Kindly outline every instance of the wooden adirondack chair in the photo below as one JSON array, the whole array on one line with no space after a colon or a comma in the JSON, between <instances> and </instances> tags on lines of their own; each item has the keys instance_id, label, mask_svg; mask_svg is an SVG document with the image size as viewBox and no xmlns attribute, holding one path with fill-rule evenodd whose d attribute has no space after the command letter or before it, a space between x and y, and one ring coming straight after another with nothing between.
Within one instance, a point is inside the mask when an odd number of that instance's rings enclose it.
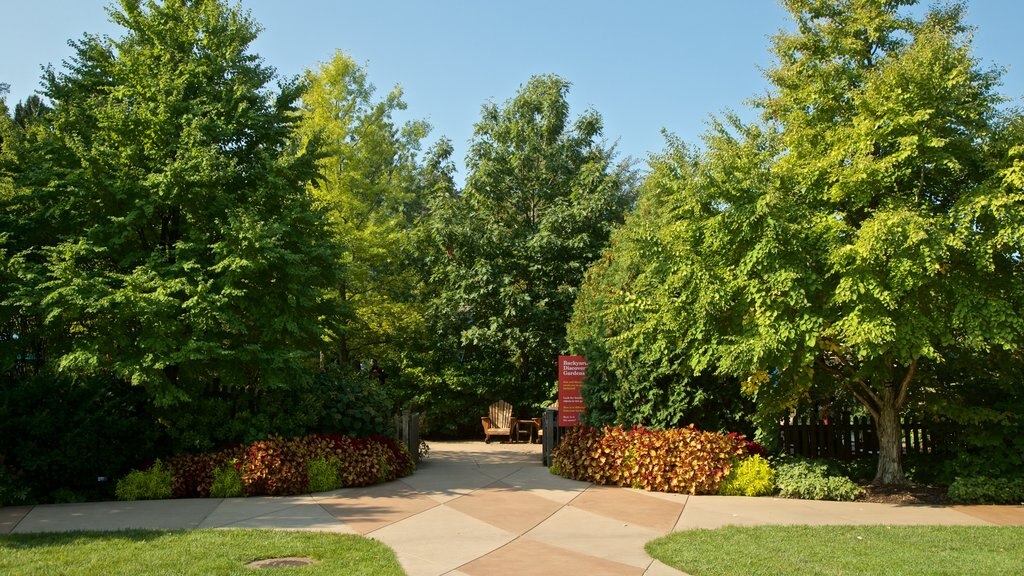
<instances>
[{"instance_id":1,"label":"wooden adirondack chair","mask_svg":"<svg viewBox=\"0 0 1024 576\"><path fill-rule=\"evenodd\" d=\"M489 443L491 436L509 436L510 440L514 440L514 434L517 428L517 419L512 416L513 406L504 400L500 400L489 407L489 416L482 417L482 424L485 435L485 443Z\"/></svg>"}]
</instances>

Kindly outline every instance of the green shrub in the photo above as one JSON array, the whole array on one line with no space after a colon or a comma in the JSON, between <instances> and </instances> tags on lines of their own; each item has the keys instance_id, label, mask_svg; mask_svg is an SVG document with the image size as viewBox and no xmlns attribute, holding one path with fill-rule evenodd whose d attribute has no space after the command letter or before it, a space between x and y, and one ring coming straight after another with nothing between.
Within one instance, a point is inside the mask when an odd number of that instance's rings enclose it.
<instances>
[{"instance_id":1,"label":"green shrub","mask_svg":"<svg viewBox=\"0 0 1024 576\"><path fill-rule=\"evenodd\" d=\"M51 501L53 495L66 499L70 491L85 499L112 498L113 483L97 483L97 477L120 478L143 462L150 462L159 456L160 431L147 412L144 389L105 374L70 378L44 369L37 375L4 374L0 383L0 448L6 468L17 475L18 496L22 500L23 488L29 491L23 497L40 503Z\"/></svg>"},{"instance_id":2,"label":"green shrub","mask_svg":"<svg viewBox=\"0 0 1024 576\"><path fill-rule=\"evenodd\" d=\"M134 470L118 481L115 492L118 499L123 501L171 498L173 478L171 469L158 460L157 460L150 469L144 471Z\"/></svg>"},{"instance_id":3,"label":"green shrub","mask_svg":"<svg viewBox=\"0 0 1024 576\"><path fill-rule=\"evenodd\" d=\"M216 469L213 474L213 480L209 492L209 496L213 498L231 498L244 496L244 488L241 475L234 462L228 462L223 466Z\"/></svg>"},{"instance_id":4,"label":"green shrub","mask_svg":"<svg viewBox=\"0 0 1024 576\"><path fill-rule=\"evenodd\" d=\"M211 495L211 491L217 470L226 462L234 462L243 463L246 451L245 445L211 453L194 455L182 455L171 457L167 461L173 472L173 498L207 497Z\"/></svg>"},{"instance_id":5,"label":"green shrub","mask_svg":"<svg viewBox=\"0 0 1024 576\"><path fill-rule=\"evenodd\" d=\"M308 491L312 493L332 491L342 487L340 475L340 471L342 464L338 457L332 457L330 458L320 458L309 462L308 467L309 480Z\"/></svg>"},{"instance_id":6,"label":"green shrub","mask_svg":"<svg viewBox=\"0 0 1024 576\"><path fill-rule=\"evenodd\" d=\"M31 502L31 490L21 482L16 474L3 465L0 465L0 507L27 504Z\"/></svg>"},{"instance_id":7,"label":"green shrub","mask_svg":"<svg viewBox=\"0 0 1024 576\"><path fill-rule=\"evenodd\" d=\"M748 455L747 443L742 435L700 431L692 427L666 430L648 430L643 428L625 429L621 427L606 427L601 430L585 427L576 427L567 432L552 455L552 467L558 469L565 477L601 484L612 484L655 491L700 494L715 494L722 479L727 476L734 460Z\"/></svg>"},{"instance_id":8,"label":"green shrub","mask_svg":"<svg viewBox=\"0 0 1024 576\"><path fill-rule=\"evenodd\" d=\"M948 493L951 500L956 503L969 504L1024 504L1024 478L993 478L980 476L958 478L949 486Z\"/></svg>"},{"instance_id":9,"label":"green shrub","mask_svg":"<svg viewBox=\"0 0 1024 576\"><path fill-rule=\"evenodd\" d=\"M49 500L49 502L56 504L65 504L82 503L87 501L87 496L68 488L59 488L51 493Z\"/></svg>"},{"instance_id":10,"label":"green shrub","mask_svg":"<svg viewBox=\"0 0 1024 576\"><path fill-rule=\"evenodd\" d=\"M862 494L863 490L847 477L833 474L834 467L825 462L815 460L797 459L791 459L778 466L776 483L782 497L821 500L852 501Z\"/></svg>"},{"instance_id":11,"label":"green shrub","mask_svg":"<svg viewBox=\"0 0 1024 576\"><path fill-rule=\"evenodd\" d=\"M733 467L730 473L722 482L719 488L719 494L733 496L763 496L772 494L775 490L775 482L776 472L767 460L758 455L751 457L741 461Z\"/></svg>"}]
</instances>

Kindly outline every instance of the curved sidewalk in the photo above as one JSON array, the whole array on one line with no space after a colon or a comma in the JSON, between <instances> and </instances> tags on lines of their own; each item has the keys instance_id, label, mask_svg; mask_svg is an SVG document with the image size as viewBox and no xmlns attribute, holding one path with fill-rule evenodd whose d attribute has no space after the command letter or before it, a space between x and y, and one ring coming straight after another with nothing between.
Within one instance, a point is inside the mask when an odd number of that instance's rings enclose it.
<instances>
[{"instance_id":1,"label":"curved sidewalk","mask_svg":"<svg viewBox=\"0 0 1024 576\"><path fill-rule=\"evenodd\" d=\"M391 545L409 576L481 576L508 572L521 576L561 573L595 576L662 576L682 574L647 557L643 547L647 541L675 530L761 524L901 524L1024 525L1024 506L939 507L790 500L786 499L672 495L593 485L556 477L540 464L540 445L431 442L431 454L411 477L381 485L305 496L94 503L0 508L0 534L76 530L235 528L263 528L326 531L361 534Z\"/></svg>"}]
</instances>

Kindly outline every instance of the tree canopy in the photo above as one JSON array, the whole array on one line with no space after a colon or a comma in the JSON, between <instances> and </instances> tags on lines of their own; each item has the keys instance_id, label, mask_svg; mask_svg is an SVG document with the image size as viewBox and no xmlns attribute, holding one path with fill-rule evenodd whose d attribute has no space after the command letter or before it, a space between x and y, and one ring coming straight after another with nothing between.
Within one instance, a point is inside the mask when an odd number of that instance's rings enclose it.
<instances>
[{"instance_id":1,"label":"tree canopy","mask_svg":"<svg viewBox=\"0 0 1024 576\"><path fill-rule=\"evenodd\" d=\"M374 356L385 356L388 363L397 363L403 350L415 346L417 338L423 338L423 310L415 291L417 282L412 229L423 208L421 169L417 160L420 143L430 129L424 121L413 121L399 126L392 116L405 108L400 87L396 87L378 102L373 100L374 89L364 70L347 55L337 52L331 60L306 73L298 135L300 143L322 142L322 156L317 160L318 175L308 188L329 219L331 235L346 249L339 264L346 271L333 290L342 306L351 313L346 322L330 335L332 359L347 367Z\"/></svg>"},{"instance_id":2,"label":"tree canopy","mask_svg":"<svg viewBox=\"0 0 1024 576\"><path fill-rule=\"evenodd\" d=\"M614 150L603 143L601 117L589 110L572 120L567 99L570 83L556 76L535 76L504 104L489 103L483 107L467 159L469 172L465 189L459 194L434 194L427 223L438 258L432 274L439 286L434 308L451 318L448 327L459 335L462 363L481 362L481 374L489 381L481 393L531 405L550 397L550 388L555 379L554 361L565 349L565 328L584 270L599 255L610 232L632 203L632 172L627 166L614 164Z\"/></svg>"},{"instance_id":3,"label":"tree canopy","mask_svg":"<svg viewBox=\"0 0 1024 576\"><path fill-rule=\"evenodd\" d=\"M72 44L75 52L63 71L49 71L44 92L51 103L46 130L32 131L15 153L24 155L13 169L16 189L9 205L38 227L30 237L10 240L19 249L25 277L18 302L44 321L48 337L46 355L63 372L74 374L106 372L145 388L158 406L194 402L213 390L229 390L238 397L249 397L311 376L305 361L320 348L325 331L342 319L329 291L338 284L340 246L326 231L325 220L306 188L315 173L316 148L296 148L291 139L299 90L286 84L278 94L267 88L275 74L248 50L259 29L243 11L215 1L125 2L109 14L126 32L118 39L88 35Z\"/></svg>"},{"instance_id":4,"label":"tree canopy","mask_svg":"<svg viewBox=\"0 0 1024 576\"><path fill-rule=\"evenodd\" d=\"M614 334L601 339L613 361L605 365L620 372L652 348L680 357L673 367L684 378L710 373L741 378L767 416L794 406L814 387L842 390L856 398L875 419L882 446L876 482L901 482L898 416L922 381L922 373L951 360L959 351L1020 350L1024 328L1021 297L1020 188L1013 181L1019 170L1018 116L998 109L998 70L982 70L972 57L961 5L932 9L919 21L900 12L912 2L869 3L787 0L797 31L780 33L773 41L777 64L767 74L775 89L757 102L763 120L745 125L732 116L714 124L700 153L674 144L655 164L642 193L670 216L665 226L656 218L646 225L645 252L625 295L599 313Z\"/></svg>"}]
</instances>

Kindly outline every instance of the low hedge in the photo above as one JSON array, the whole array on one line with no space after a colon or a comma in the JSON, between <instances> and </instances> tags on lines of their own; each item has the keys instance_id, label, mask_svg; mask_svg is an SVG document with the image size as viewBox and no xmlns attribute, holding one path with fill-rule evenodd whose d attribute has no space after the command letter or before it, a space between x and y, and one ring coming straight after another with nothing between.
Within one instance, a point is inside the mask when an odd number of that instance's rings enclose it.
<instances>
[{"instance_id":1,"label":"low hedge","mask_svg":"<svg viewBox=\"0 0 1024 576\"><path fill-rule=\"evenodd\" d=\"M836 471L836 464L829 461L789 457L777 466L776 482L780 497L802 499L844 501L852 501L863 494L863 489L847 477Z\"/></svg>"},{"instance_id":2,"label":"low hedge","mask_svg":"<svg viewBox=\"0 0 1024 576\"><path fill-rule=\"evenodd\" d=\"M700 431L693 427L665 430L650 430L643 428L624 429L620 426L599 429L579 426L568 431L552 454L552 471L565 477L600 484L610 484L654 491L699 494L715 494L721 481L727 476L734 463L759 450L761 446L748 442L742 435Z\"/></svg>"},{"instance_id":3,"label":"low hedge","mask_svg":"<svg viewBox=\"0 0 1024 576\"><path fill-rule=\"evenodd\" d=\"M949 486L948 493L951 502L962 504L1024 504L1024 478L994 478L978 476L971 477L958 478Z\"/></svg>"},{"instance_id":4,"label":"low hedge","mask_svg":"<svg viewBox=\"0 0 1024 576\"><path fill-rule=\"evenodd\" d=\"M337 463L340 481L343 486L364 486L392 480L411 474L415 466L405 446L389 437L375 436L363 440L342 435L311 435L292 439L273 438L206 454L177 456L167 459L166 466L172 473L171 492L173 497L209 497L216 478L225 481L225 466L232 466L237 470L244 495L291 495L310 493L309 465L313 461L324 460ZM236 489L228 490L219 483L213 494L217 496L237 493Z\"/></svg>"}]
</instances>

